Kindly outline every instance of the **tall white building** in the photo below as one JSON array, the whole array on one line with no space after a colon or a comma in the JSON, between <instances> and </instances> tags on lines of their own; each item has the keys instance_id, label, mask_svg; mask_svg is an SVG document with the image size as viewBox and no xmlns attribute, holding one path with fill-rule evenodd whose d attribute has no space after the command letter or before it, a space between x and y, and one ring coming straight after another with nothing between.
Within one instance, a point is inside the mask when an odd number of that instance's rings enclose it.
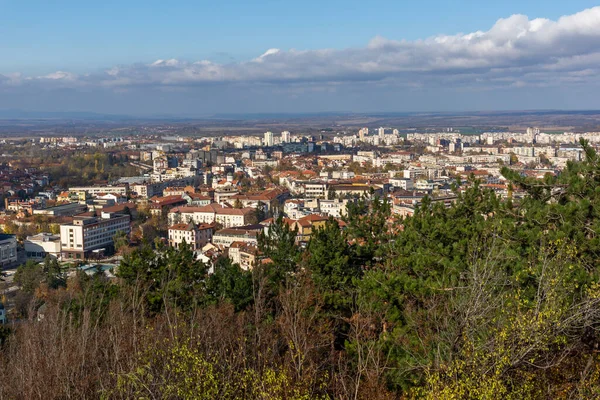
<instances>
[{"instance_id":1,"label":"tall white building","mask_svg":"<svg viewBox=\"0 0 600 400\"><path fill-rule=\"evenodd\" d=\"M384 127L380 127L378 130L378 134L380 138L383 138L385 135L385 129Z\"/></svg>"},{"instance_id":2,"label":"tall white building","mask_svg":"<svg viewBox=\"0 0 600 400\"><path fill-rule=\"evenodd\" d=\"M359 140L363 142L368 135L369 131L369 129L365 127L359 130Z\"/></svg>"},{"instance_id":3,"label":"tall white building","mask_svg":"<svg viewBox=\"0 0 600 400\"><path fill-rule=\"evenodd\" d=\"M83 259L88 257L95 250L104 249L114 245L113 238L116 233L121 231L129 235L130 229L130 216L102 212L100 217L88 216L75 216L72 223L61 225L60 229L62 253L65 258Z\"/></svg>"},{"instance_id":4,"label":"tall white building","mask_svg":"<svg viewBox=\"0 0 600 400\"><path fill-rule=\"evenodd\" d=\"M270 147L274 145L274 137L273 133L269 131L264 133L264 137L263 142L264 146Z\"/></svg>"},{"instance_id":5,"label":"tall white building","mask_svg":"<svg viewBox=\"0 0 600 400\"><path fill-rule=\"evenodd\" d=\"M288 131L283 131L281 134L281 143L287 143L291 142L291 133Z\"/></svg>"}]
</instances>

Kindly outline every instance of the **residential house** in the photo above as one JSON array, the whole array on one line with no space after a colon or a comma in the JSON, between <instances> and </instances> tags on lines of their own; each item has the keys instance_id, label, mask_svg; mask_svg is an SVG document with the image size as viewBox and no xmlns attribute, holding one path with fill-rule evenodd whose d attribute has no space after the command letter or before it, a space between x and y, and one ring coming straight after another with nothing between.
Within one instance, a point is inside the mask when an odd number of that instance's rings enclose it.
<instances>
[{"instance_id":1,"label":"residential house","mask_svg":"<svg viewBox=\"0 0 600 400\"><path fill-rule=\"evenodd\" d=\"M174 225L168 228L169 245L173 247L178 248L184 241L189 245L192 250L199 250L212 240L215 224L203 224L197 225L192 222L188 223L182 223Z\"/></svg>"},{"instance_id":2,"label":"residential house","mask_svg":"<svg viewBox=\"0 0 600 400\"><path fill-rule=\"evenodd\" d=\"M228 256L232 263L239 265L241 269L246 270L251 270L256 263L258 253L258 249L256 243L250 243L239 241L237 241L232 243L228 250Z\"/></svg>"}]
</instances>

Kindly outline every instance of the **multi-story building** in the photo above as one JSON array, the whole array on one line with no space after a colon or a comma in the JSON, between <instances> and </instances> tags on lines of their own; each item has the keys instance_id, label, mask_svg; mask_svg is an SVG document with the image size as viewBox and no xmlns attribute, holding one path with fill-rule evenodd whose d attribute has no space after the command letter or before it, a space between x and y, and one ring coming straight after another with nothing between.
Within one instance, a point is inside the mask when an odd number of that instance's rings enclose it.
<instances>
[{"instance_id":1,"label":"multi-story building","mask_svg":"<svg viewBox=\"0 0 600 400\"><path fill-rule=\"evenodd\" d=\"M406 169L402 172L403 178L414 180L422 176L427 176L427 172L425 168L409 167L411 168Z\"/></svg>"},{"instance_id":2,"label":"multi-story building","mask_svg":"<svg viewBox=\"0 0 600 400\"><path fill-rule=\"evenodd\" d=\"M188 201L177 195L169 196L157 198L153 199L153 203L149 205L149 210L151 214L159 216L164 214L174 207L186 205Z\"/></svg>"},{"instance_id":3,"label":"multi-story building","mask_svg":"<svg viewBox=\"0 0 600 400\"><path fill-rule=\"evenodd\" d=\"M366 128L361 128L358 133L359 139L360 141L364 141L367 136L368 136L369 132L369 128L364 127Z\"/></svg>"},{"instance_id":4,"label":"multi-story building","mask_svg":"<svg viewBox=\"0 0 600 400\"><path fill-rule=\"evenodd\" d=\"M162 154L155 158L153 156L153 172L159 174L170 168L174 168L178 167L178 158L171 156L167 156Z\"/></svg>"},{"instance_id":5,"label":"multi-story building","mask_svg":"<svg viewBox=\"0 0 600 400\"><path fill-rule=\"evenodd\" d=\"M7 234L0 234L0 267L7 266L15 264L18 260L17 253L17 241L15 235Z\"/></svg>"},{"instance_id":6,"label":"multi-story building","mask_svg":"<svg viewBox=\"0 0 600 400\"><path fill-rule=\"evenodd\" d=\"M312 214L301 218L297 220L284 219L284 222L286 222L292 231L297 229L296 243L306 243L311 239L312 234L315 230L323 227L329 219L329 217L322 216L314 214Z\"/></svg>"},{"instance_id":7,"label":"multi-story building","mask_svg":"<svg viewBox=\"0 0 600 400\"><path fill-rule=\"evenodd\" d=\"M434 184L432 181L424 179L420 179L415 182L414 188L419 191L426 191L430 192L434 190Z\"/></svg>"},{"instance_id":8,"label":"multi-story building","mask_svg":"<svg viewBox=\"0 0 600 400\"><path fill-rule=\"evenodd\" d=\"M238 190L233 186L229 185L231 186L226 186L219 189L216 189L214 193L214 200L216 203L220 203L231 200L231 199L239 194L239 190Z\"/></svg>"},{"instance_id":9,"label":"multi-story building","mask_svg":"<svg viewBox=\"0 0 600 400\"><path fill-rule=\"evenodd\" d=\"M283 131L281 134L281 143L287 143L291 142L291 133L288 131Z\"/></svg>"},{"instance_id":10,"label":"multi-story building","mask_svg":"<svg viewBox=\"0 0 600 400\"><path fill-rule=\"evenodd\" d=\"M274 137L273 133L269 131L264 133L264 137L263 142L264 146L268 147L272 147L274 144Z\"/></svg>"},{"instance_id":11,"label":"multi-story building","mask_svg":"<svg viewBox=\"0 0 600 400\"><path fill-rule=\"evenodd\" d=\"M69 144L73 144L77 143L78 139L75 137L63 137L62 140L63 143Z\"/></svg>"},{"instance_id":12,"label":"multi-story building","mask_svg":"<svg viewBox=\"0 0 600 400\"><path fill-rule=\"evenodd\" d=\"M256 245L250 243L239 249L239 263L240 267L244 270L251 270L255 265L257 261L257 257L259 253Z\"/></svg>"},{"instance_id":13,"label":"multi-story building","mask_svg":"<svg viewBox=\"0 0 600 400\"><path fill-rule=\"evenodd\" d=\"M43 259L48 255L55 258L59 258L61 254L61 236L56 234L48 233L41 233L32 236L28 236L24 242L24 248L27 258L39 260Z\"/></svg>"},{"instance_id":14,"label":"multi-story building","mask_svg":"<svg viewBox=\"0 0 600 400\"><path fill-rule=\"evenodd\" d=\"M304 196L307 198L319 198L326 199L328 194L328 189L329 187L327 183L319 182L307 182L304 186Z\"/></svg>"},{"instance_id":15,"label":"multi-story building","mask_svg":"<svg viewBox=\"0 0 600 400\"><path fill-rule=\"evenodd\" d=\"M129 185L119 185L117 186L97 186L73 187L69 188L69 192L85 192L92 196L95 196L99 194L107 194L109 193L118 194L126 197L129 193Z\"/></svg>"},{"instance_id":16,"label":"multi-story building","mask_svg":"<svg viewBox=\"0 0 600 400\"><path fill-rule=\"evenodd\" d=\"M225 228L216 232L213 237L213 245L224 248L228 248L235 242L251 243L258 244L258 234L263 228L259 226L251 226L249 227Z\"/></svg>"},{"instance_id":17,"label":"multi-story building","mask_svg":"<svg viewBox=\"0 0 600 400\"><path fill-rule=\"evenodd\" d=\"M56 199L58 203L85 203L91 196L87 192L83 191L64 191L57 196Z\"/></svg>"},{"instance_id":18,"label":"multi-story building","mask_svg":"<svg viewBox=\"0 0 600 400\"><path fill-rule=\"evenodd\" d=\"M334 199L330 200L319 200L319 209L320 213L330 217L339 218L347 215L349 199Z\"/></svg>"},{"instance_id":19,"label":"multi-story building","mask_svg":"<svg viewBox=\"0 0 600 400\"><path fill-rule=\"evenodd\" d=\"M517 146L513 147L508 147L503 149L503 154L508 154L513 153L518 156L523 156L532 157L536 155L535 148L532 146Z\"/></svg>"},{"instance_id":20,"label":"multi-story building","mask_svg":"<svg viewBox=\"0 0 600 400\"><path fill-rule=\"evenodd\" d=\"M132 191L135 192L138 196L146 198L151 198L155 196L159 196L163 194L164 185L161 183L145 183L143 184L137 184L132 186Z\"/></svg>"},{"instance_id":21,"label":"multi-story building","mask_svg":"<svg viewBox=\"0 0 600 400\"><path fill-rule=\"evenodd\" d=\"M201 207L193 207L187 206L181 207L177 207L171 210L168 215L168 219L170 224L193 222L197 224L206 223L216 223L221 224L224 228L248 225L255 210L251 208L242 208L240 209L224 207L215 203L209 205Z\"/></svg>"},{"instance_id":22,"label":"multi-story building","mask_svg":"<svg viewBox=\"0 0 600 400\"><path fill-rule=\"evenodd\" d=\"M413 182L411 179L405 178L390 178L389 183L395 188L399 188L405 190L412 190L413 188Z\"/></svg>"},{"instance_id":23,"label":"multi-story building","mask_svg":"<svg viewBox=\"0 0 600 400\"><path fill-rule=\"evenodd\" d=\"M283 204L285 200L289 197L289 191L284 189L267 189L261 193L253 194L238 194L227 200L234 204L239 201L242 207L258 208L261 207L264 211L268 213L275 207L280 204Z\"/></svg>"},{"instance_id":24,"label":"multi-story building","mask_svg":"<svg viewBox=\"0 0 600 400\"><path fill-rule=\"evenodd\" d=\"M172 177L161 176L160 180L152 183L147 182L135 184L131 186L131 190L136 194L141 197L147 198L151 198L155 196L159 196L163 195L163 191L169 187L177 186L181 186L185 187L194 184L196 177L182 177L175 179L170 178ZM169 179L162 179L164 177Z\"/></svg>"},{"instance_id":25,"label":"multi-story building","mask_svg":"<svg viewBox=\"0 0 600 400\"><path fill-rule=\"evenodd\" d=\"M195 188L193 186L189 185L187 186L174 186L166 187L163 191L163 196L182 196L187 193L193 193L195 192Z\"/></svg>"},{"instance_id":26,"label":"multi-story building","mask_svg":"<svg viewBox=\"0 0 600 400\"><path fill-rule=\"evenodd\" d=\"M228 250L228 255L232 263L239 265L241 269L246 270L251 270L254 266L256 262L256 255L258 254L258 250L256 244L252 243L246 243L241 241L232 243Z\"/></svg>"},{"instance_id":27,"label":"multi-story building","mask_svg":"<svg viewBox=\"0 0 600 400\"><path fill-rule=\"evenodd\" d=\"M188 204L188 205L195 206L204 206L208 205L213 202L212 201L211 197L204 195L200 193L186 193L182 195L182 198L186 200Z\"/></svg>"},{"instance_id":28,"label":"multi-story building","mask_svg":"<svg viewBox=\"0 0 600 400\"><path fill-rule=\"evenodd\" d=\"M200 249L212 240L213 232L215 228L215 224L203 224L197 225L193 223L179 223L168 228L169 245L173 247L177 248L185 241L193 251Z\"/></svg>"},{"instance_id":29,"label":"multi-story building","mask_svg":"<svg viewBox=\"0 0 600 400\"><path fill-rule=\"evenodd\" d=\"M130 230L130 216L102 212L100 217L92 216L75 216L72 223L61 225L60 230L62 253L64 258L84 259L90 256L94 252L99 252L104 249L112 248L114 244L113 239L114 235L120 231L129 234Z\"/></svg>"},{"instance_id":30,"label":"multi-story building","mask_svg":"<svg viewBox=\"0 0 600 400\"><path fill-rule=\"evenodd\" d=\"M231 245L228 249L227 253L229 258L230 259L232 264L240 264L240 250L244 245L245 247L246 243L241 241L238 241L231 243Z\"/></svg>"}]
</instances>

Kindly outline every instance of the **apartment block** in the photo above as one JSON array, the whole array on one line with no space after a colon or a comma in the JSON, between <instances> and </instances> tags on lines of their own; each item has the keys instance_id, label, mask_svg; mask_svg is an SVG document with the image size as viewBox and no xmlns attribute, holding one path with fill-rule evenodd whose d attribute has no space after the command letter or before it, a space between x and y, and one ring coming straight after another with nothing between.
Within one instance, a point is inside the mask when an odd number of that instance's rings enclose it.
<instances>
[{"instance_id":1,"label":"apartment block","mask_svg":"<svg viewBox=\"0 0 600 400\"><path fill-rule=\"evenodd\" d=\"M12 265L17 262L17 241L15 235L7 234L0 234L0 267Z\"/></svg>"},{"instance_id":2,"label":"apartment block","mask_svg":"<svg viewBox=\"0 0 600 400\"><path fill-rule=\"evenodd\" d=\"M169 224L173 225L179 223L186 223L193 222L197 224L208 223L216 223L221 224L224 228L241 226L249 224L252 216L255 210L251 208L244 208L238 209L234 208L224 207L213 202L212 204L201 207L178 207L174 208L169 212L168 217Z\"/></svg>"},{"instance_id":3,"label":"apartment block","mask_svg":"<svg viewBox=\"0 0 600 400\"><path fill-rule=\"evenodd\" d=\"M114 244L113 239L114 235L119 231L130 234L130 216L102 212L100 217L92 216L75 216L72 223L61 225L60 230L62 252L63 258L82 259L87 258L94 253L98 253L103 250L112 248Z\"/></svg>"},{"instance_id":4,"label":"apartment block","mask_svg":"<svg viewBox=\"0 0 600 400\"><path fill-rule=\"evenodd\" d=\"M78 187L73 187L69 188L69 192L85 192L92 196L95 196L99 194L109 194L107 193L118 194L123 196L127 196L129 192L129 185L121 185L119 186L100 186Z\"/></svg>"}]
</instances>

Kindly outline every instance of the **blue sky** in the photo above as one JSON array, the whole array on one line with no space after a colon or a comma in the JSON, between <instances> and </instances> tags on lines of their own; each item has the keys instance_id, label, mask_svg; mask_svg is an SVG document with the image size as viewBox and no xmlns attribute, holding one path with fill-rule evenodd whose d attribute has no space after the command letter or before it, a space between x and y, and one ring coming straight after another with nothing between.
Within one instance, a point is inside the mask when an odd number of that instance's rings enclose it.
<instances>
[{"instance_id":1,"label":"blue sky","mask_svg":"<svg viewBox=\"0 0 600 400\"><path fill-rule=\"evenodd\" d=\"M570 22L558 23L560 17L578 13L597 5L585 0L556 1L431 1L351 1L211 1L58 1L0 0L0 108L83 110L107 112L204 114L213 112L368 111L397 111L471 109L486 105L486 109L533 108L600 108L592 90L598 79L595 54L600 53L600 34L595 26L600 12L591 11ZM490 33L476 38L464 36L447 45L434 38L479 32ZM557 99L530 99L531 89ZM536 17L551 20L538 32ZM251 62L270 49L280 49L255 62ZM492 30L500 18L510 19L498 29ZM556 85L556 77L571 74L561 85ZM453 96L461 102L440 100L440 96ZM589 26L574 33L571 26ZM583 57L591 58L588 63L575 62ZM498 49L487 54L490 43ZM509 18L520 13L528 18ZM526 39L519 32L523 29L528 32ZM428 65L424 73L419 63ZM564 63L577 64L564 69ZM550 69L558 74L550 77Z\"/></svg>"}]
</instances>

